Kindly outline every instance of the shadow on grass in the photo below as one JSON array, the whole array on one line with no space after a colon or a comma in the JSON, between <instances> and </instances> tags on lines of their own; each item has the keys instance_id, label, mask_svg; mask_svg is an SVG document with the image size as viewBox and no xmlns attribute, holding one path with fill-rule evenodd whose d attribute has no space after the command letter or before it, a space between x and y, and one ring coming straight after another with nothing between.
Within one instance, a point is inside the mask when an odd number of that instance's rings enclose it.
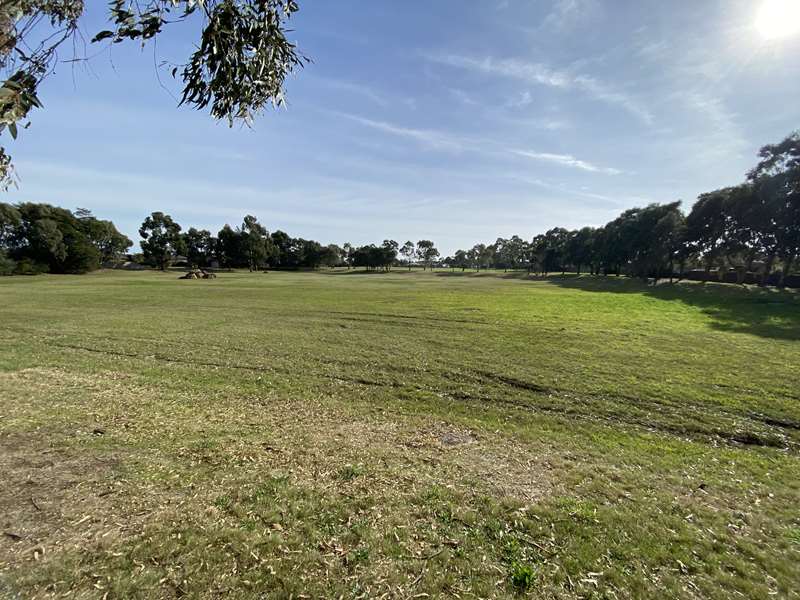
<instances>
[{"instance_id":1,"label":"shadow on grass","mask_svg":"<svg viewBox=\"0 0 800 600\"><path fill-rule=\"evenodd\" d=\"M316 271L316 273L327 275L334 275L336 276L345 275L402 275L406 274L410 275L426 273L430 273L431 271L414 270L410 271L404 268L398 268L387 271L385 270L369 270L362 268L354 268L352 269L344 269L322 270Z\"/></svg>"},{"instance_id":2,"label":"shadow on grass","mask_svg":"<svg viewBox=\"0 0 800 600\"><path fill-rule=\"evenodd\" d=\"M598 293L641 294L666 301L676 301L700 308L703 312L713 319L712 327L721 331L747 333L767 338L790 340L800 340L800 291L716 283L687 281L670 283L661 282L657 285L626 277L579 275L571 274L542 277L522 271L501 272L497 271L436 272L441 277L491 277L535 281L543 281L566 288Z\"/></svg>"},{"instance_id":3,"label":"shadow on grass","mask_svg":"<svg viewBox=\"0 0 800 600\"><path fill-rule=\"evenodd\" d=\"M699 308L713 320L712 327L721 331L751 334L767 338L791 340L800 340L800 295L797 291L713 283L693 282L660 283L655 285L628 278L580 276L569 275L561 277L549 277L548 282L562 287L598 293L642 294L665 301L680 302Z\"/></svg>"},{"instance_id":4,"label":"shadow on grass","mask_svg":"<svg viewBox=\"0 0 800 600\"><path fill-rule=\"evenodd\" d=\"M534 279L535 277L530 275L524 271L510 271L506 272L497 270L483 270L481 271L467 270L465 271L438 271L434 274L441 277L459 277L484 278L491 277L505 279Z\"/></svg>"}]
</instances>

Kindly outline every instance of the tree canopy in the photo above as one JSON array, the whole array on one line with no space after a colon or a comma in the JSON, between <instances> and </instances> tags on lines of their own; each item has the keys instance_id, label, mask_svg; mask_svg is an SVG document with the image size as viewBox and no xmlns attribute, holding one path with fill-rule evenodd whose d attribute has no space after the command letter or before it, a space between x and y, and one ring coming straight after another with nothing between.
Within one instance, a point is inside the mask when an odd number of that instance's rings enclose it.
<instances>
[{"instance_id":1,"label":"tree canopy","mask_svg":"<svg viewBox=\"0 0 800 600\"><path fill-rule=\"evenodd\" d=\"M45 204L23 203L15 205L0 203L0 274L32 274L44 272L63 273L84 273L98 268L104 260L109 260L126 251L132 244L131 240L119 232L111 221L98 220L88 211L80 208L74 213L66 209Z\"/></svg>"},{"instance_id":2,"label":"tree canopy","mask_svg":"<svg viewBox=\"0 0 800 600\"><path fill-rule=\"evenodd\" d=\"M287 77L308 61L287 37L287 21L300 8L296 0L138 0L110 0L109 5L110 28L94 35L92 43L146 42L161 34L169 25L193 19L201 22L201 33L195 49L185 63L171 66L172 77L180 78L183 87L180 103L209 111L213 118L250 123L254 115L266 107L284 103L284 84ZM0 136L7 131L15 140L21 127L27 126L27 118L31 110L43 107L37 91L43 79L53 72L60 59L59 52L66 42L77 35L80 19L84 12L84 0L4 0L0 5L0 70L5 76L0 87ZM11 160L4 147L0 146L0 184L6 187L11 183L13 174Z\"/></svg>"}]
</instances>

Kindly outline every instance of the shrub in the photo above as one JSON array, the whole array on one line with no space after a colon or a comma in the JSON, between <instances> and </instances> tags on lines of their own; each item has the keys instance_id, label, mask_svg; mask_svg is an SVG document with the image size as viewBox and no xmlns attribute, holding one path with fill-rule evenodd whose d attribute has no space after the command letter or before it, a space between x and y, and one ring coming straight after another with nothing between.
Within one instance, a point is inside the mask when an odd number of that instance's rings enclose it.
<instances>
[{"instance_id":1,"label":"shrub","mask_svg":"<svg viewBox=\"0 0 800 600\"><path fill-rule=\"evenodd\" d=\"M10 275L14 273L16 267L16 263L11 259L7 257L4 253L0 252L0 276L6 275Z\"/></svg>"},{"instance_id":2,"label":"shrub","mask_svg":"<svg viewBox=\"0 0 800 600\"><path fill-rule=\"evenodd\" d=\"M37 275L49 272L49 268L46 264L39 263L27 258L23 258L16 263L14 274L21 275Z\"/></svg>"}]
</instances>

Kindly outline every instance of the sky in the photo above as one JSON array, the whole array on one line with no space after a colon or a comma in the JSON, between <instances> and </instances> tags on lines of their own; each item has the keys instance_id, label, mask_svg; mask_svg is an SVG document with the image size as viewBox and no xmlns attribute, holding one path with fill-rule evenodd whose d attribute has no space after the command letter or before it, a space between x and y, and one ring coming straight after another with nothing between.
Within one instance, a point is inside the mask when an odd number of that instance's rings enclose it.
<instances>
[{"instance_id":1,"label":"sky","mask_svg":"<svg viewBox=\"0 0 800 600\"><path fill-rule=\"evenodd\" d=\"M255 214L267 228L326 243L434 240L443 254L517 234L527 239L552 227L600 226L630 207L682 199L687 210L700 193L742 182L761 145L781 140L800 125L800 9L791 15L774 6L800 4L800 0L459 0L390 2L300 0L290 36L313 62L287 81L287 106L261 114L252 128L213 121L208 114L175 105L179 90L162 61L185 62L197 37L197 24L168 27L156 44L93 45L89 63L62 63L39 91L45 109L35 111L18 141L3 140L15 160L20 182L4 201L28 201L91 209L138 242L138 225L152 210L168 213L181 224L217 231L226 223L238 225L245 214ZM87 38L105 28L106 2L90 0L83 26Z\"/></svg>"}]
</instances>

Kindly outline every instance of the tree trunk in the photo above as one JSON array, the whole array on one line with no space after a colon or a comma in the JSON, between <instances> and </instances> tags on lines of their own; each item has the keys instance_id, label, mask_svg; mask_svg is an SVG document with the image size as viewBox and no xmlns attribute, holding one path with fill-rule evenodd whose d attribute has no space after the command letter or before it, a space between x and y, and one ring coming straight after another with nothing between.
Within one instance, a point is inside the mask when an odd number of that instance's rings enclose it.
<instances>
[{"instance_id":1,"label":"tree trunk","mask_svg":"<svg viewBox=\"0 0 800 600\"><path fill-rule=\"evenodd\" d=\"M767 281L772 269L773 264L776 257L774 253L769 255L769 256L763 270L759 285L764 288L767 284Z\"/></svg>"},{"instance_id":2,"label":"tree trunk","mask_svg":"<svg viewBox=\"0 0 800 600\"><path fill-rule=\"evenodd\" d=\"M779 282L779 287L782 288L785 286L785 277L790 274L790 270L794 261L794 255L790 255L785 258Z\"/></svg>"}]
</instances>

